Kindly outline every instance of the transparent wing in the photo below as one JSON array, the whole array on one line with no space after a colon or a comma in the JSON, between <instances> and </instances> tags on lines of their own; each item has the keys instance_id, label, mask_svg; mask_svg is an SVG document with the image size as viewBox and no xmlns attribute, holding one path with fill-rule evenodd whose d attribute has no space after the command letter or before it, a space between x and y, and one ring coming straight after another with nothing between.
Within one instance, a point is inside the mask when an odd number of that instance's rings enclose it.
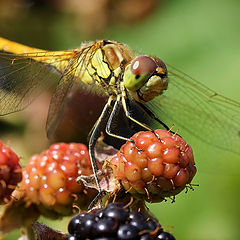
<instances>
[{"instance_id":1,"label":"transparent wing","mask_svg":"<svg viewBox=\"0 0 240 240\"><path fill-rule=\"evenodd\" d=\"M67 105L71 99L71 95L73 92L72 87L74 82L76 69L76 62L78 58L74 60L67 66L66 70L63 75L60 79L55 91L51 99L50 107L49 108L47 122L46 126L47 134L48 138L51 138L55 132L59 123L63 116L65 109Z\"/></svg>"},{"instance_id":2,"label":"transparent wing","mask_svg":"<svg viewBox=\"0 0 240 240\"><path fill-rule=\"evenodd\" d=\"M83 48L81 51L75 53L75 56L71 59L66 67L64 72L58 83L57 87L52 97L49 109L46 127L47 133L48 138L51 138L54 134L57 128L57 127L63 116L67 106L70 102L74 93L80 86L81 74L84 74L84 70L86 72L96 49L92 46Z\"/></svg>"},{"instance_id":3,"label":"transparent wing","mask_svg":"<svg viewBox=\"0 0 240 240\"><path fill-rule=\"evenodd\" d=\"M183 73L172 67L169 67L169 85L167 90L160 96L155 99L151 102L146 104L151 111L162 121L170 127L173 125L177 126L173 129L179 129L179 133L184 136L184 132L187 131L192 135L193 135L205 142L230 151L240 154L240 103L220 95Z\"/></svg>"},{"instance_id":4,"label":"transparent wing","mask_svg":"<svg viewBox=\"0 0 240 240\"><path fill-rule=\"evenodd\" d=\"M56 66L59 65L60 67L62 61L66 62L70 55L67 54L63 56L57 55L54 51L52 55L51 52L39 54L40 53L19 54L15 54L3 52L0 52L0 115L3 115L22 110L27 106L44 90L52 86L57 83L58 79L60 79L62 75L61 68L57 69Z\"/></svg>"}]
</instances>

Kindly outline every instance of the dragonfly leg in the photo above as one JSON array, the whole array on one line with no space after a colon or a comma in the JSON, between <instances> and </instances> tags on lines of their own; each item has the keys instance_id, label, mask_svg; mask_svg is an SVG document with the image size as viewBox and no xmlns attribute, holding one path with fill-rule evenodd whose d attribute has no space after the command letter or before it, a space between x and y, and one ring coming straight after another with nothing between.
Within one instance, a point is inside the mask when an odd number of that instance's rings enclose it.
<instances>
[{"instance_id":1,"label":"dragonfly leg","mask_svg":"<svg viewBox=\"0 0 240 240\"><path fill-rule=\"evenodd\" d=\"M127 99L124 97L125 95L122 98L122 102L125 113L128 118L144 128L150 131L161 141L161 140L157 134L155 133L154 129L152 129L144 123L140 122L134 118L130 115L130 112L128 108ZM144 105L140 103L138 103L138 105L140 108L142 110L155 120L159 122L163 127L170 131L169 127L160 120Z\"/></svg>"},{"instance_id":2,"label":"dragonfly leg","mask_svg":"<svg viewBox=\"0 0 240 240\"><path fill-rule=\"evenodd\" d=\"M147 125L139 121L133 117L132 117L130 112L128 108L128 105L126 101L126 97L124 96L120 99L122 99L122 103L123 107L126 117L130 119L132 121L144 128L150 131L153 131L153 129L152 129Z\"/></svg>"},{"instance_id":3,"label":"dragonfly leg","mask_svg":"<svg viewBox=\"0 0 240 240\"><path fill-rule=\"evenodd\" d=\"M165 129L169 131L173 134L177 134L179 137L180 135L173 131L172 130L173 127L170 128L163 122L157 117L155 115L148 107L143 104L139 102L137 102L137 104L140 108L141 109L148 115L153 119L162 125Z\"/></svg>"},{"instance_id":4,"label":"dragonfly leg","mask_svg":"<svg viewBox=\"0 0 240 240\"><path fill-rule=\"evenodd\" d=\"M114 118L121 105L121 102L120 97L118 97L114 104L112 111L109 117L108 121L106 125L106 129L105 130L107 134L115 138L117 138L125 141L129 141L133 143L138 150L141 150L139 149L138 149L134 141L134 140L122 136L111 132L111 126Z\"/></svg>"},{"instance_id":5,"label":"dragonfly leg","mask_svg":"<svg viewBox=\"0 0 240 240\"><path fill-rule=\"evenodd\" d=\"M94 205L95 203L101 195L102 193L97 174L98 168L97 163L95 158L94 149L95 145L100 134L101 128L106 120L109 114L109 111L111 107L111 103L112 99L110 98L109 100L104 107L104 108L101 114L93 128L89 139L89 153L94 176L95 178L98 191L98 193L97 195L90 204L89 207Z\"/></svg>"},{"instance_id":6,"label":"dragonfly leg","mask_svg":"<svg viewBox=\"0 0 240 240\"><path fill-rule=\"evenodd\" d=\"M106 130L105 130L107 134L113 137L126 141L130 141L130 139L113 133L111 131L111 126L114 118L121 105L120 97L119 99L118 97L114 104L112 111L109 117L108 121L106 125Z\"/></svg>"},{"instance_id":7,"label":"dragonfly leg","mask_svg":"<svg viewBox=\"0 0 240 240\"><path fill-rule=\"evenodd\" d=\"M139 102L137 102L138 106L148 115L163 126L166 130L170 130L170 128L163 122L158 118L156 117L154 113L143 104Z\"/></svg>"}]
</instances>

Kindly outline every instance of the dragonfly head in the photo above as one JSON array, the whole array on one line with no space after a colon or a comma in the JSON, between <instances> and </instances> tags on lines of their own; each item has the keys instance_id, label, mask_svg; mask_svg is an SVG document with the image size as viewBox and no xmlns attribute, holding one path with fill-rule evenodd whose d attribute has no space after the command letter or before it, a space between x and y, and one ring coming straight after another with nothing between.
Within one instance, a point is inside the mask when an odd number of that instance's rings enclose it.
<instances>
[{"instance_id":1,"label":"dragonfly head","mask_svg":"<svg viewBox=\"0 0 240 240\"><path fill-rule=\"evenodd\" d=\"M137 56L131 63L126 66L123 78L123 83L125 87L133 98L137 101L142 102L147 102L151 100L155 97L161 94L165 89L166 91L168 83L167 78L167 69L165 64L160 59L156 57L142 56Z\"/></svg>"}]
</instances>

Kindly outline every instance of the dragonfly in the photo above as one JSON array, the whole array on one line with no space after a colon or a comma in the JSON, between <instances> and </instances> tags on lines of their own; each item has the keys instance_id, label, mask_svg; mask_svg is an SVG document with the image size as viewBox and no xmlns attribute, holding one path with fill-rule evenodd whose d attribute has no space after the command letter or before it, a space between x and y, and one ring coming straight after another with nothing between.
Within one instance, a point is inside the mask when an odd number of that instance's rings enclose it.
<instances>
[{"instance_id":1,"label":"dragonfly","mask_svg":"<svg viewBox=\"0 0 240 240\"><path fill-rule=\"evenodd\" d=\"M112 126L120 108L128 120L148 130L152 130L151 124L144 123L135 116L130 103L134 103L137 110L148 116L157 127L168 129L173 125L177 127L180 133L188 132L205 142L209 143L225 150L240 154L240 103L215 92L189 76L171 66L165 64L159 57L144 55L138 55L125 44L115 41L106 40L84 43L78 48L72 50L56 51L50 51L29 47L0 37L0 115L4 115L22 110L28 106L42 91L49 88L53 83L57 84L50 103L46 126L47 136L52 137L62 116L73 95L79 88L83 88L87 91L108 97L101 114L89 134L89 152L93 170L99 193L101 192L97 174L98 169L94 153L94 147L103 127L109 136L129 141L128 137L117 134L112 131Z\"/></svg>"}]
</instances>

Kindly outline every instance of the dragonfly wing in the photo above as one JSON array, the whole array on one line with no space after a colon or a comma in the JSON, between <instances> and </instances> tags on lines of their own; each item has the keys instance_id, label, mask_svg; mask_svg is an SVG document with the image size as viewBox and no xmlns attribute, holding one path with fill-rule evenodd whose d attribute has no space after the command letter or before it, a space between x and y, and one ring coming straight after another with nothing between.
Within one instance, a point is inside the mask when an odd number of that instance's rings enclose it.
<instances>
[{"instance_id":1,"label":"dragonfly wing","mask_svg":"<svg viewBox=\"0 0 240 240\"><path fill-rule=\"evenodd\" d=\"M6 53L0 52L0 115L3 115L22 110L30 104L43 90L47 89L56 84L57 81L61 76L63 74L54 67L49 64L33 60L29 55L25 54L16 54Z\"/></svg>"},{"instance_id":2,"label":"dragonfly wing","mask_svg":"<svg viewBox=\"0 0 240 240\"><path fill-rule=\"evenodd\" d=\"M49 108L47 122L46 126L47 134L48 138L51 138L54 134L65 112L67 106L70 102L72 98L72 96L74 92L79 86L73 87L76 77L76 70L81 63L78 63L79 59L78 55L76 58L71 59L71 60L68 65L65 69L65 71L59 81L55 91L51 99L50 107Z\"/></svg>"},{"instance_id":3,"label":"dragonfly wing","mask_svg":"<svg viewBox=\"0 0 240 240\"><path fill-rule=\"evenodd\" d=\"M207 143L214 145L223 149L231 151L240 154L240 103L220 95L183 73L175 69L171 70L170 67L169 74L169 86L166 92L152 101L146 104L159 118L162 121L170 127L173 125L178 129L180 135L184 135L184 131L186 131Z\"/></svg>"}]
</instances>

